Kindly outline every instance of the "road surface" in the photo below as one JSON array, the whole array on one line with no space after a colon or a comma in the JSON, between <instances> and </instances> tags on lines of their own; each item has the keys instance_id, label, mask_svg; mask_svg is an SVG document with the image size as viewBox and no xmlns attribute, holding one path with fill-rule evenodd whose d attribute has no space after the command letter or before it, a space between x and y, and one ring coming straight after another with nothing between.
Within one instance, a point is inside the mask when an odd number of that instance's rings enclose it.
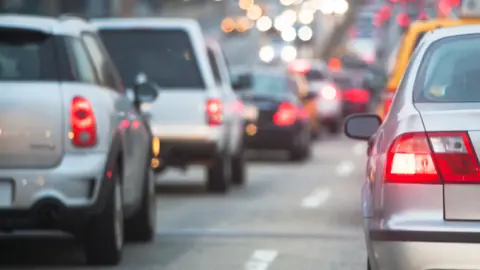
<instances>
[{"instance_id":1,"label":"road surface","mask_svg":"<svg viewBox=\"0 0 480 270\"><path fill-rule=\"evenodd\" d=\"M184 175L176 171L168 172L158 180L158 224L156 241L150 245L136 244L126 246L122 265L111 268L90 268L83 265L83 254L71 240L62 238L51 239L38 236L34 239L6 236L0 237L0 269L13 269L27 266L28 269L45 270L54 268L60 270L88 270L92 269L135 270L290 270L350 270L365 269L366 258L361 225L361 216L359 199L364 165L365 145L341 137L335 138L326 138L315 144L312 159L304 164L295 164L268 156L255 157L249 164L248 171L249 181L247 187L235 189L227 196L207 194L203 189L203 170L194 167Z\"/></svg>"}]
</instances>

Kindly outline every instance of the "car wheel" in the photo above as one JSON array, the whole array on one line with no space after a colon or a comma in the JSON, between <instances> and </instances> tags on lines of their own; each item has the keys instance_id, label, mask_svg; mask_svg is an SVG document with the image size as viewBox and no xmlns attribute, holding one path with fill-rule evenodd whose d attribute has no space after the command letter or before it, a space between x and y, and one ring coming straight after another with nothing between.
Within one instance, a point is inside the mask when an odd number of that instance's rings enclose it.
<instances>
[{"instance_id":1,"label":"car wheel","mask_svg":"<svg viewBox=\"0 0 480 270\"><path fill-rule=\"evenodd\" d=\"M231 173L232 183L236 185L243 185L245 182L246 173L245 160L245 156L244 151L242 146L241 148L237 154L232 158L231 169Z\"/></svg>"},{"instance_id":2,"label":"car wheel","mask_svg":"<svg viewBox=\"0 0 480 270\"><path fill-rule=\"evenodd\" d=\"M290 160L293 161L303 161L307 160L310 156L311 155L310 140L306 141L308 142L303 142L301 139L302 143L290 150Z\"/></svg>"},{"instance_id":3,"label":"car wheel","mask_svg":"<svg viewBox=\"0 0 480 270\"><path fill-rule=\"evenodd\" d=\"M228 192L231 183L230 168L230 159L220 155L214 158L213 163L207 170L207 186L209 191L217 193L224 193Z\"/></svg>"},{"instance_id":4,"label":"car wheel","mask_svg":"<svg viewBox=\"0 0 480 270\"><path fill-rule=\"evenodd\" d=\"M123 193L119 173L115 172L111 179L107 179L113 182L112 188L108 196L107 203L103 212L91 220L86 229L84 243L84 247L87 263L91 265L117 265L121 260L124 241L124 228L123 205Z\"/></svg>"},{"instance_id":5,"label":"car wheel","mask_svg":"<svg viewBox=\"0 0 480 270\"><path fill-rule=\"evenodd\" d=\"M127 240L138 242L149 242L153 240L155 236L157 207L156 209L155 184L155 178L151 169L148 165L145 170L142 190L141 205L135 214L127 220L125 228L125 236Z\"/></svg>"}]
</instances>

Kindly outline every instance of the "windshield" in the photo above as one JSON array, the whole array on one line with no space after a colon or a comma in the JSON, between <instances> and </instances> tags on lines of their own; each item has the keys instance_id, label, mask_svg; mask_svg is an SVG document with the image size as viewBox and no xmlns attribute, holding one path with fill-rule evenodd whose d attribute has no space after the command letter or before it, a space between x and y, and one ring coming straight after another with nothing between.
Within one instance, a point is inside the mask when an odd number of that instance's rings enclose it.
<instances>
[{"instance_id":1,"label":"windshield","mask_svg":"<svg viewBox=\"0 0 480 270\"><path fill-rule=\"evenodd\" d=\"M251 77L251 91L255 93L263 94L276 95L280 95L288 93L288 82L287 77L275 74L252 74Z\"/></svg>"},{"instance_id":2,"label":"windshield","mask_svg":"<svg viewBox=\"0 0 480 270\"><path fill-rule=\"evenodd\" d=\"M148 79L154 82L164 89L173 88L177 89L180 88L204 88L204 83L195 58L188 35L183 30L104 30L100 32L102 39L106 46L127 86L132 87L135 83L136 78L139 73L144 73Z\"/></svg>"},{"instance_id":3,"label":"windshield","mask_svg":"<svg viewBox=\"0 0 480 270\"><path fill-rule=\"evenodd\" d=\"M54 52L55 52L53 37L45 34L33 31L20 30L4 28L0 28L0 81L54 81L58 80L57 67L55 64Z\"/></svg>"},{"instance_id":4,"label":"windshield","mask_svg":"<svg viewBox=\"0 0 480 270\"><path fill-rule=\"evenodd\" d=\"M434 44L430 49L423 61L420 73L418 76L420 84L416 89L421 89L416 101L429 102L480 102L480 93L479 89L480 81L480 65L480 35L472 36L461 36L442 40Z\"/></svg>"}]
</instances>

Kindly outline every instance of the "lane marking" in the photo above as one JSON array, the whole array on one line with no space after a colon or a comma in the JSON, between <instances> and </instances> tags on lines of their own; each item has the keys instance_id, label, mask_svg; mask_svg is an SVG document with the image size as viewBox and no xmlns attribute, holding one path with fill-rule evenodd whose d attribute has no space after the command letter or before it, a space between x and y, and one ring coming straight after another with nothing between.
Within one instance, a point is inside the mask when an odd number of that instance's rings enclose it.
<instances>
[{"instance_id":1,"label":"lane marking","mask_svg":"<svg viewBox=\"0 0 480 270\"><path fill-rule=\"evenodd\" d=\"M317 208L319 207L326 202L331 195L331 193L330 189L320 189L316 190L308 196L303 199L302 202L302 207L311 209L313 208Z\"/></svg>"},{"instance_id":2,"label":"lane marking","mask_svg":"<svg viewBox=\"0 0 480 270\"><path fill-rule=\"evenodd\" d=\"M274 250L255 250L250 259L246 262L244 270L266 270L275 259L278 255L278 251Z\"/></svg>"},{"instance_id":3,"label":"lane marking","mask_svg":"<svg viewBox=\"0 0 480 270\"><path fill-rule=\"evenodd\" d=\"M359 142L353 146L353 151L356 156L359 156L366 155L366 144L361 142Z\"/></svg>"},{"instance_id":4,"label":"lane marking","mask_svg":"<svg viewBox=\"0 0 480 270\"><path fill-rule=\"evenodd\" d=\"M355 166L353 162L351 161L343 161L337 166L336 171L337 175L340 176L345 177L351 174L355 168Z\"/></svg>"}]
</instances>

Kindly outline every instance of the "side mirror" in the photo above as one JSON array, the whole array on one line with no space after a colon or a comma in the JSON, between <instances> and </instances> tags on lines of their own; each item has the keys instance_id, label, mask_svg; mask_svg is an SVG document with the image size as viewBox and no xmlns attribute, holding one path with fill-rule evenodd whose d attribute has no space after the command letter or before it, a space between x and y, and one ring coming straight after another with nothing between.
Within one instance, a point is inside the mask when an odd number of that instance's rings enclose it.
<instances>
[{"instance_id":1,"label":"side mirror","mask_svg":"<svg viewBox=\"0 0 480 270\"><path fill-rule=\"evenodd\" d=\"M133 88L134 93L135 97L134 98L134 102L137 106L143 103L152 102L157 98L158 94L158 87L151 83L145 82L141 82L143 83L137 83Z\"/></svg>"},{"instance_id":2,"label":"side mirror","mask_svg":"<svg viewBox=\"0 0 480 270\"><path fill-rule=\"evenodd\" d=\"M359 140L363 140L367 141L375 134L377 130L380 126L382 122L379 116L375 114L354 114L346 118L344 127L345 135L350 138Z\"/></svg>"}]
</instances>

